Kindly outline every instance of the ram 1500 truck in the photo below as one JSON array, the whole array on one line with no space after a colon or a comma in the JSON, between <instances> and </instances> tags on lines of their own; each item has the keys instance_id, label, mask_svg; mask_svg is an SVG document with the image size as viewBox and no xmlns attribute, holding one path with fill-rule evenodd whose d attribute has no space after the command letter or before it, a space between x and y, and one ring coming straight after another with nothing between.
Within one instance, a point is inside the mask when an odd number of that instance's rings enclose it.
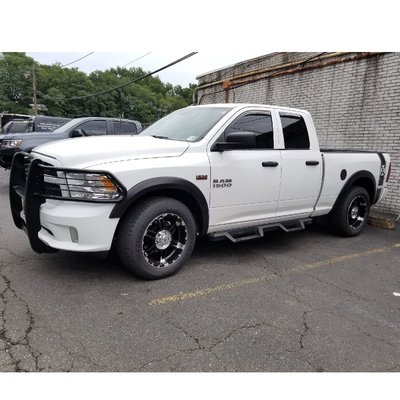
<instances>
[{"instance_id":1,"label":"ram 1500 truck","mask_svg":"<svg viewBox=\"0 0 400 400\"><path fill-rule=\"evenodd\" d=\"M278 227L289 231L303 228L313 217L328 215L335 232L345 236L357 236L366 224L370 206L382 198L386 189L390 168L390 155L381 152L320 150L312 118L307 111L263 105L239 104L215 104L184 108L170 114L152 125L137 136L97 137L65 140L36 147L31 154L19 153L14 158L10 178L10 202L15 225L27 232L32 249L40 253L61 250L88 252L106 251L115 247L124 265L139 276L150 279L165 277L175 273L190 257L198 235L207 235L215 239L226 237L233 241L263 236L264 231Z\"/></svg>"}]
</instances>

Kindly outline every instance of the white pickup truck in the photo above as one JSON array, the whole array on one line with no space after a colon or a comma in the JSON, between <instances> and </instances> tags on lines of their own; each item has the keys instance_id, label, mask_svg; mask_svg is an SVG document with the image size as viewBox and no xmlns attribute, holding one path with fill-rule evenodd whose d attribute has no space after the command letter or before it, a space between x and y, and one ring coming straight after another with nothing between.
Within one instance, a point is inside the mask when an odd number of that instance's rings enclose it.
<instances>
[{"instance_id":1,"label":"white pickup truck","mask_svg":"<svg viewBox=\"0 0 400 400\"><path fill-rule=\"evenodd\" d=\"M328 215L335 231L341 235L352 236L359 234L366 224L370 206L383 198L390 172L390 158L388 154L370 151L320 150L312 118L307 111L272 106L248 104L216 104L184 108L170 114L135 136L109 136L71 139L38 146L30 154L18 153L14 157L10 180L10 198L12 214L17 227L26 230L32 248L38 253L62 250L86 252L107 251L115 247L124 265L142 278L153 279L169 276L179 270L191 255L197 235L207 235L215 239L223 237L236 241L263 236L264 231L278 227L289 231L303 228L313 217Z\"/></svg>"}]
</instances>

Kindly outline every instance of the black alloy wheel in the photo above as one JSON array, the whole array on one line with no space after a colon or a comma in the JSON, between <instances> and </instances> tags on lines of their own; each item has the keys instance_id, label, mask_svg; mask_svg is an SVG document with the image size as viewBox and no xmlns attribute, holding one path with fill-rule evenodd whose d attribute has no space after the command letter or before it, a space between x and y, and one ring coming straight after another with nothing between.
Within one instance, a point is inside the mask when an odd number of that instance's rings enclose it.
<instances>
[{"instance_id":1,"label":"black alloy wheel","mask_svg":"<svg viewBox=\"0 0 400 400\"><path fill-rule=\"evenodd\" d=\"M366 226L370 207L370 198L368 192L363 187L353 186L340 196L334 208L329 215L329 223L334 232L342 236L357 236L364 228Z\"/></svg>"},{"instance_id":2,"label":"black alloy wheel","mask_svg":"<svg viewBox=\"0 0 400 400\"><path fill-rule=\"evenodd\" d=\"M152 222L147 227L143 236L142 243L142 248L143 254L148 263L157 268L167 267L178 260L183 253L187 242L187 228L185 222L177 214L171 213L164 213L154 218Z\"/></svg>"},{"instance_id":3,"label":"black alloy wheel","mask_svg":"<svg viewBox=\"0 0 400 400\"><path fill-rule=\"evenodd\" d=\"M176 273L190 257L195 244L197 233L196 223L192 213L184 203L172 198L157 196L144 199L132 208L122 220L118 229L116 243L119 256L123 264L130 270L138 276L147 279L160 279Z\"/></svg>"},{"instance_id":4,"label":"black alloy wheel","mask_svg":"<svg viewBox=\"0 0 400 400\"><path fill-rule=\"evenodd\" d=\"M364 195L360 194L352 200L349 206L347 214L348 216L348 222L349 226L353 229L358 229L363 223L367 214L367 210L368 204L367 200Z\"/></svg>"}]
</instances>

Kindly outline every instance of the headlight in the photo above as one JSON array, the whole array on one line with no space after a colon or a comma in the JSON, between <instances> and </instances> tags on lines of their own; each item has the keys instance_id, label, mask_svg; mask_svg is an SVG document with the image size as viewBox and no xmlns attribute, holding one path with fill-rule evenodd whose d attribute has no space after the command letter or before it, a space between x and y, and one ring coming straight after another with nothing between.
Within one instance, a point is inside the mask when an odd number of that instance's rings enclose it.
<instances>
[{"instance_id":1,"label":"headlight","mask_svg":"<svg viewBox=\"0 0 400 400\"><path fill-rule=\"evenodd\" d=\"M124 197L124 190L120 184L108 173L76 172L72 172L49 168L43 168L43 189L42 193L45 197L62 199L90 201L118 201Z\"/></svg>"},{"instance_id":2,"label":"headlight","mask_svg":"<svg viewBox=\"0 0 400 400\"><path fill-rule=\"evenodd\" d=\"M23 141L24 140L18 139L14 140L3 140L2 145L2 147L19 147Z\"/></svg>"}]
</instances>

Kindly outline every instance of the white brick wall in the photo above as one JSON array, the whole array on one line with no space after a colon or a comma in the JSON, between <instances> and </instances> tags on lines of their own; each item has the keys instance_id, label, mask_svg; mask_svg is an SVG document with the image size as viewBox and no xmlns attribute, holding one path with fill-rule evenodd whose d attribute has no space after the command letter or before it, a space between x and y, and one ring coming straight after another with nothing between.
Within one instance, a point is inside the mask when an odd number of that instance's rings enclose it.
<instances>
[{"instance_id":1,"label":"white brick wall","mask_svg":"<svg viewBox=\"0 0 400 400\"><path fill-rule=\"evenodd\" d=\"M321 146L327 148L346 148L380 150L390 153L392 160L392 172L388 191L384 200L374 207L379 210L399 214L400 208L400 53L385 53L375 57L340 63L311 70L260 80L229 91L229 102L244 103L258 103L307 109L312 114ZM228 79L251 71L284 63L307 59L319 53L274 53L266 56L243 62L233 67L222 69L214 73L198 77L199 85L223 79ZM221 85L198 91L198 98L202 104L224 102L225 94ZM221 92L209 95L217 91Z\"/></svg>"}]
</instances>

